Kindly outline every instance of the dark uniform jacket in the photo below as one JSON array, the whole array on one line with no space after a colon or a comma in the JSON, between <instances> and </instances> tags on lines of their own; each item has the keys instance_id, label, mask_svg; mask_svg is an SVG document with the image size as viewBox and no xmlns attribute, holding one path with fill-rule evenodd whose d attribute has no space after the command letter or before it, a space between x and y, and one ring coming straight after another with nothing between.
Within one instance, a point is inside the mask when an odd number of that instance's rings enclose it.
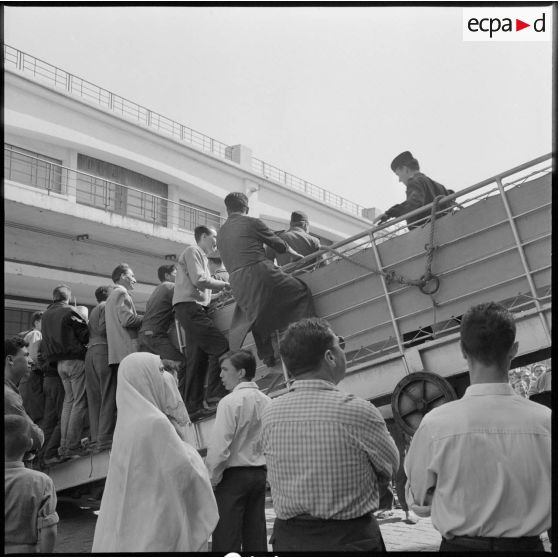
<instances>
[{"instance_id":1,"label":"dark uniform jacket","mask_svg":"<svg viewBox=\"0 0 558 558\"><path fill-rule=\"evenodd\" d=\"M398 217L431 203L437 195L442 195L446 196L453 192L448 190L442 185L434 181L422 173L420 171L408 181L406 192L406 201L395 205L388 209L385 213L386 217L393 218ZM413 225L413 224L429 216L432 211L428 210L406 220L410 230L420 225ZM438 210L450 207L446 204L440 204Z\"/></svg>"},{"instance_id":2,"label":"dark uniform jacket","mask_svg":"<svg viewBox=\"0 0 558 558\"><path fill-rule=\"evenodd\" d=\"M43 338L42 351L43 355L48 362L54 362L62 360L84 360L89 336L88 324L68 303L60 301L50 305L42 316L42 332Z\"/></svg>"},{"instance_id":3,"label":"dark uniform jacket","mask_svg":"<svg viewBox=\"0 0 558 558\"><path fill-rule=\"evenodd\" d=\"M306 256L320 250L320 241L315 237L306 232L302 227L293 227L285 231L278 231L276 234L290 246L294 250L303 256ZM294 261L292 256L288 253L274 253L276 252L269 249L266 251L271 260L276 259L279 266L283 266Z\"/></svg>"}]
</instances>

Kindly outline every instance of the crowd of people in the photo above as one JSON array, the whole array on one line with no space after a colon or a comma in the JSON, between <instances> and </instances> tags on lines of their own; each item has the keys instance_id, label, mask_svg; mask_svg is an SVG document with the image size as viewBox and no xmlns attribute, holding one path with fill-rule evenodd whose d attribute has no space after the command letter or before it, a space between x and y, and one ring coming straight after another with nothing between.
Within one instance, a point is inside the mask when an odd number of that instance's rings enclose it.
<instances>
[{"instance_id":1,"label":"crowd of people","mask_svg":"<svg viewBox=\"0 0 558 558\"><path fill-rule=\"evenodd\" d=\"M542 552L540 535L551 528L550 409L517 394L509 382L508 370L517 350L514 316L494 302L473 307L461 319L461 347L472 383L462 398L430 411L411 440L395 441L379 411L373 404L337 388L346 373L345 342L324 319L315 317L309 287L271 262L264 245L277 254L289 254L289 262L319 249L319 243L309 241L290 244L287 238L308 235L306 215L294 211L289 234L274 234L260 219L248 217L248 198L237 191L224 198L229 218L218 231L205 225L195 228L195 244L184 249L176 264L159 267L159 282L140 317L132 298L136 278L129 264L119 264L112 273L112 283L94 291L98 303L90 314L70 303L72 290L64 284L54 288L53 302L42 315L33 315L33 330L5 340L5 472L6 483L5 552L53 551L58 520L53 482L37 468L111 448L111 457L92 547L93 552L206 552L211 536L213 552L266 553L265 493L268 482L276 516L271 542L274 552L386 552L375 513L393 480L408 519L429 515L442 537L441 551ZM240 347L249 331L254 335L258 357L271 367L280 356L292 383L287 393L272 400L255 384L256 356ZM217 411L205 461L188 441L187 426L212 408ZM212 304L230 290L237 301L228 338L213 322ZM185 348L177 342L175 318L185 333ZM283 330L279 345L274 342L274 333Z\"/></svg>"}]
</instances>

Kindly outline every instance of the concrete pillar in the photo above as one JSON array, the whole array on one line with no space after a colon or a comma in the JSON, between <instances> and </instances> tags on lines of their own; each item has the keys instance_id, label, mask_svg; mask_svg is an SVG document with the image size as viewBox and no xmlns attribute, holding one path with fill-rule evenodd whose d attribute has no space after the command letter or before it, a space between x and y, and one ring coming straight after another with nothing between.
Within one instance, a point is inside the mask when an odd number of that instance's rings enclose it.
<instances>
[{"instance_id":1,"label":"concrete pillar","mask_svg":"<svg viewBox=\"0 0 558 558\"><path fill-rule=\"evenodd\" d=\"M167 209L167 227L176 230L179 228L180 210L179 205L179 186L172 184L168 184L168 197L169 201Z\"/></svg>"},{"instance_id":2,"label":"concrete pillar","mask_svg":"<svg viewBox=\"0 0 558 558\"><path fill-rule=\"evenodd\" d=\"M259 199L259 195L260 185L252 180L248 179L244 179L244 193L248 196L249 200L249 206L250 208L249 215L255 217L259 217L261 214L261 209Z\"/></svg>"},{"instance_id":3,"label":"concrete pillar","mask_svg":"<svg viewBox=\"0 0 558 558\"><path fill-rule=\"evenodd\" d=\"M227 156L231 156L230 157L232 161L238 163L241 167L251 171L252 159L252 153L251 149L245 146L239 144L239 145L230 146L226 150Z\"/></svg>"},{"instance_id":4,"label":"concrete pillar","mask_svg":"<svg viewBox=\"0 0 558 558\"><path fill-rule=\"evenodd\" d=\"M63 182L65 178L66 178L66 185L67 189L66 194L68 196L68 200L74 203L77 203L77 196L76 192L77 182L77 173L69 171L67 174L67 178L64 176L67 172L63 170ZM68 160L63 162L63 164L71 169L77 169L78 152L74 150L68 150Z\"/></svg>"}]
</instances>

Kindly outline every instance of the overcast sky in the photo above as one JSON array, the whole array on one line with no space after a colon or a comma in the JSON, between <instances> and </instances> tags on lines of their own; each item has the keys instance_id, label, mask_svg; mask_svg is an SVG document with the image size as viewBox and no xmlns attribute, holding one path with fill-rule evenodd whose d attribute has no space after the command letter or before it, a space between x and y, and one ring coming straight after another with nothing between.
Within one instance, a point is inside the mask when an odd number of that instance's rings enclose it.
<instances>
[{"instance_id":1,"label":"overcast sky","mask_svg":"<svg viewBox=\"0 0 558 558\"><path fill-rule=\"evenodd\" d=\"M403 150L411 150L427 175L456 190L551 151L551 42L462 42L461 7L270 8L210 7L18 7L5 7L4 41L11 45L228 144L245 144L260 159L363 205L385 208L404 199L404 190L388 167L393 157Z\"/></svg>"}]
</instances>

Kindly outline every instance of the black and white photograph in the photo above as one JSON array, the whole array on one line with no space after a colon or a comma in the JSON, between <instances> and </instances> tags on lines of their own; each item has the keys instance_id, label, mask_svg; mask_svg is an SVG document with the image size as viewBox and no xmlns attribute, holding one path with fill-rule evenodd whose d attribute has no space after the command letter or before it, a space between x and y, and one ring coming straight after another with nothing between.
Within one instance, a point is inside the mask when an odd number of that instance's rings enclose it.
<instances>
[{"instance_id":1,"label":"black and white photograph","mask_svg":"<svg viewBox=\"0 0 558 558\"><path fill-rule=\"evenodd\" d=\"M555 85L555 3L324 3L48 3L5 2L1 7L3 24L4 234L4 395L5 501L4 555L107 553L265 555L422 553L532 555L552 552L551 380L551 229Z\"/></svg>"}]
</instances>

